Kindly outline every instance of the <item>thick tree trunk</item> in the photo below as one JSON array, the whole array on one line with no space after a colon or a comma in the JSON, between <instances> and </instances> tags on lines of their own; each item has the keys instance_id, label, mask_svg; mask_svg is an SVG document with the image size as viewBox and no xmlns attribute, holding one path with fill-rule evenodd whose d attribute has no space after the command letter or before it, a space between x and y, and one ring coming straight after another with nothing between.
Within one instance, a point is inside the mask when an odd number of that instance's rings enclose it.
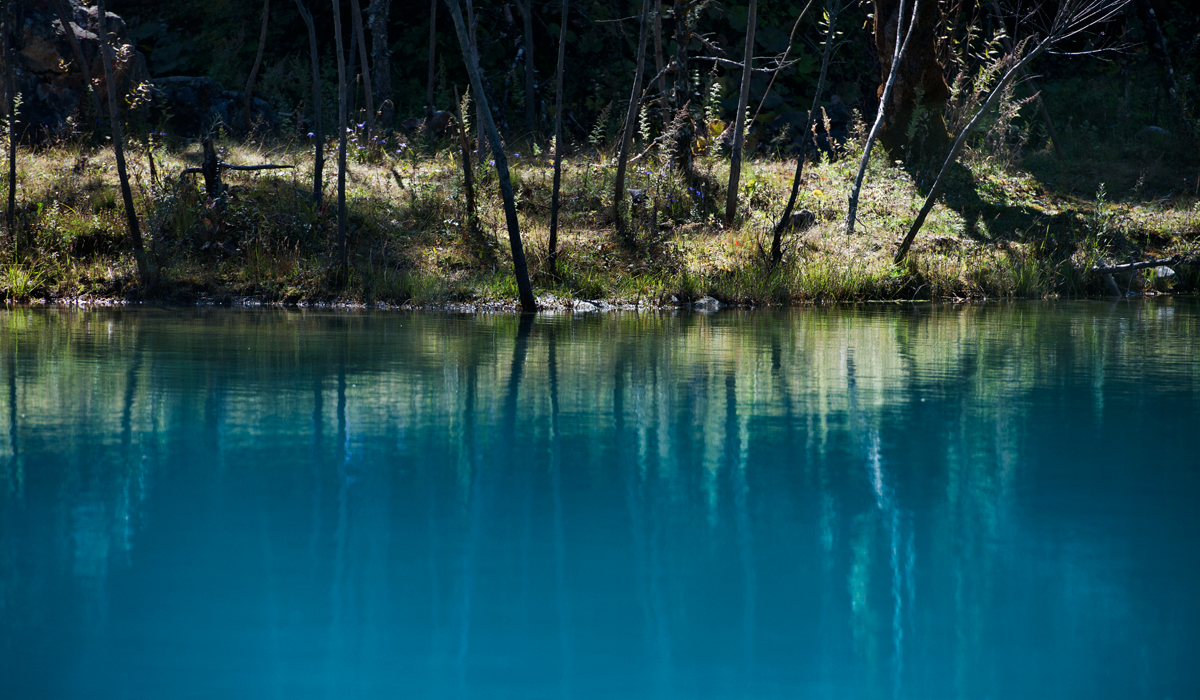
<instances>
[{"instance_id":1,"label":"thick tree trunk","mask_svg":"<svg viewBox=\"0 0 1200 700\"><path fill-rule=\"evenodd\" d=\"M672 12L675 28L675 66L674 81L672 86L671 107L676 112L689 109L691 85L688 47L693 37L694 27L690 19L695 0L673 0ZM684 175L689 184L693 181L693 147L695 135L690 115L680 125L671 146L673 166Z\"/></svg>"},{"instance_id":2,"label":"thick tree trunk","mask_svg":"<svg viewBox=\"0 0 1200 700\"><path fill-rule=\"evenodd\" d=\"M427 124L432 119L434 111L434 96L436 73L436 24L438 0L431 0L430 13L429 50L428 59L427 92L425 110L425 116Z\"/></svg>"},{"instance_id":3,"label":"thick tree trunk","mask_svg":"<svg viewBox=\"0 0 1200 700\"><path fill-rule=\"evenodd\" d=\"M338 231L337 248L338 264L344 276L348 266L345 190L347 155L347 76L345 56L343 48L340 0L332 0L333 8L335 43L337 57L338 73L339 142L338 158L337 209Z\"/></svg>"},{"instance_id":4,"label":"thick tree trunk","mask_svg":"<svg viewBox=\"0 0 1200 700\"><path fill-rule=\"evenodd\" d=\"M939 3L927 2L922 4L915 23L909 48L902 59L896 73L895 84L889 103L880 102L879 109L886 111L878 139L893 159L904 159L909 152L917 160L940 159L945 153L951 139L944 120L944 109L949 96L943 68L936 57L940 15ZM901 0L875 0L874 36L881 67L880 84L877 93L881 98L892 62L883 58L895 56L896 31ZM914 143L910 144L907 133L917 105L918 93L924 114L924 122L914 137Z\"/></svg>"},{"instance_id":5,"label":"thick tree trunk","mask_svg":"<svg viewBox=\"0 0 1200 700\"><path fill-rule=\"evenodd\" d=\"M269 16L269 0L264 0L259 44L257 54L245 88L243 110L243 124L245 129L248 134L252 128L251 119L252 92L262 61L267 35Z\"/></svg>"},{"instance_id":6,"label":"thick tree trunk","mask_svg":"<svg viewBox=\"0 0 1200 700\"><path fill-rule=\"evenodd\" d=\"M740 179L740 171L742 160L742 152L744 141L746 112L748 104L752 67L757 5L757 0L750 0L748 9L746 42L741 82L735 121L733 126L734 132L724 223L725 227L732 227L736 218L737 204L737 192Z\"/></svg>"},{"instance_id":7,"label":"thick tree trunk","mask_svg":"<svg viewBox=\"0 0 1200 700\"><path fill-rule=\"evenodd\" d=\"M294 0L307 29L310 49L312 80L313 123L314 157L313 182L313 202L319 208L323 198L324 141L323 135L321 81L318 47L314 21L303 0Z\"/></svg>"},{"instance_id":8,"label":"thick tree trunk","mask_svg":"<svg viewBox=\"0 0 1200 700\"><path fill-rule=\"evenodd\" d=\"M912 16L909 20L909 28L901 42L899 35L903 30L903 23L897 23L897 33L896 52L891 63L892 68L889 72L880 101L881 108L877 110L877 114L864 145L855 181L849 196L845 227L846 236L853 235L859 195L872 149L884 119L885 111L882 106L888 102L894 85L897 67L902 61L912 35L913 20L919 10L920 0L914 0ZM899 13L902 19L904 14L904 0L901 0Z\"/></svg>"},{"instance_id":9,"label":"thick tree trunk","mask_svg":"<svg viewBox=\"0 0 1200 700\"><path fill-rule=\"evenodd\" d=\"M567 34L568 4L569 0L562 1L556 75L556 89L554 139L554 169L552 189L551 212L548 249L548 266L551 274L557 274L558 239L557 240L562 158L564 148L562 130L562 120L564 107L563 100L565 45Z\"/></svg>"},{"instance_id":10,"label":"thick tree trunk","mask_svg":"<svg viewBox=\"0 0 1200 700\"><path fill-rule=\"evenodd\" d=\"M826 11L828 16L827 31L822 54L822 64L812 104L807 116L801 140L802 149L798 157L789 199L782 216L773 231L771 255L772 265L778 265L782 259L782 234L792 225L792 214L798 195L799 187L803 179L803 171L806 160L806 151L826 81L828 67L833 51L833 46L837 36L835 27L842 5L842 0L827 0Z\"/></svg>"},{"instance_id":11,"label":"thick tree trunk","mask_svg":"<svg viewBox=\"0 0 1200 700\"><path fill-rule=\"evenodd\" d=\"M57 13L69 40L77 63L79 64L86 83L86 88L91 98L98 118L102 118L104 112L99 95L92 82L90 69L87 61L83 53L82 48L72 26L71 15L65 0L55 0L55 9Z\"/></svg>"},{"instance_id":12,"label":"thick tree trunk","mask_svg":"<svg viewBox=\"0 0 1200 700\"><path fill-rule=\"evenodd\" d=\"M372 77L375 96L375 103L378 107L379 113L378 125L383 129L391 128L395 112L391 78L390 57L390 48L388 38L388 21L390 14L391 0L371 0L368 22L372 36Z\"/></svg>"},{"instance_id":13,"label":"thick tree trunk","mask_svg":"<svg viewBox=\"0 0 1200 700\"><path fill-rule=\"evenodd\" d=\"M536 142L538 133L537 115L536 80L533 47L533 29L532 0L517 0L517 6L522 16L523 24L523 39L525 78L525 114L526 127L532 141Z\"/></svg>"},{"instance_id":14,"label":"thick tree trunk","mask_svg":"<svg viewBox=\"0 0 1200 700\"><path fill-rule=\"evenodd\" d=\"M105 0L98 0L98 17L101 54L107 88L112 140L129 233L134 246L134 251L140 277L143 282L147 281L148 272L138 220L134 205L124 156L115 83L113 72L114 54L107 32L106 9Z\"/></svg>"},{"instance_id":15,"label":"thick tree trunk","mask_svg":"<svg viewBox=\"0 0 1200 700\"><path fill-rule=\"evenodd\" d=\"M484 124L491 146L502 196L520 302L523 311L530 312L536 311L537 305L529 280L527 265L523 249L515 203L506 157L484 93L476 48L469 38L459 5L459 0L446 0L449 7L477 103L481 106Z\"/></svg>"},{"instance_id":16,"label":"thick tree trunk","mask_svg":"<svg viewBox=\"0 0 1200 700\"><path fill-rule=\"evenodd\" d=\"M353 30L359 49L359 59L361 63L361 74L363 78L366 109L366 126L365 141L368 148L373 148L372 137L375 133L374 124L375 118L374 99L369 60L362 19L360 0L351 0Z\"/></svg>"},{"instance_id":17,"label":"thick tree trunk","mask_svg":"<svg viewBox=\"0 0 1200 700\"><path fill-rule=\"evenodd\" d=\"M625 199L625 177L628 157L641 95L648 33L648 17L651 0L643 0L639 23L639 37L634 79L630 99L625 117L614 185L614 220L617 233L625 238L629 235L623 213L623 207Z\"/></svg>"}]
</instances>

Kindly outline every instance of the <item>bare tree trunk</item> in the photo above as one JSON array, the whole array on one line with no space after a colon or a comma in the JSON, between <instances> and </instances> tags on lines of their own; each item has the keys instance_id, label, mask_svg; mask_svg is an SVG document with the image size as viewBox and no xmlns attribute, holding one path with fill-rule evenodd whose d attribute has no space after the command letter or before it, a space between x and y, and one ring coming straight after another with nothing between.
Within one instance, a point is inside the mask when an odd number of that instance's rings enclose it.
<instances>
[{"instance_id":1,"label":"bare tree trunk","mask_svg":"<svg viewBox=\"0 0 1200 700\"><path fill-rule=\"evenodd\" d=\"M920 211L898 249L893 262L897 264L904 259L912 243L932 208L944 185L945 178L951 167L956 162L968 136L977 126L985 115L990 113L1003 89L1035 58L1051 45L1056 38L1053 33L1040 42L1027 55L1016 62L992 88L986 101L959 135L945 159L941 169L926 198Z\"/></svg>"},{"instance_id":2,"label":"bare tree trunk","mask_svg":"<svg viewBox=\"0 0 1200 700\"><path fill-rule=\"evenodd\" d=\"M489 149L484 124L483 111L485 103L476 98L476 146L478 162L481 166L486 162L486 153ZM472 0L466 0L469 40L472 46L477 46L476 32L477 24Z\"/></svg>"},{"instance_id":3,"label":"bare tree trunk","mask_svg":"<svg viewBox=\"0 0 1200 700\"><path fill-rule=\"evenodd\" d=\"M746 43L738 105L734 125L734 133L724 224L726 228L732 227L736 218L737 204L737 190L739 185L745 129L745 121L751 80L757 5L757 0L750 0L747 21Z\"/></svg>"},{"instance_id":4,"label":"bare tree trunk","mask_svg":"<svg viewBox=\"0 0 1200 700\"><path fill-rule=\"evenodd\" d=\"M665 108L667 97L667 86L664 71L664 58L662 42L662 27L661 23L662 7L662 0L655 0L653 24L654 49L657 80L657 86L660 93L659 105Z\"/></svg>"},{"instance_id":5,"label":"bare tree trunk","mask_svg":"<svg viewBox=\"0 0 1200 700\"><path fill-rule=\"evenodd\" d=\"M366 108L367 113L365 122L366 126L365 140L368 148L373 147L372 136L374 132L374 121L375 117L374 100L368 54L362 20L361 5L359 0L351 0L353 30L359 47L359 59L361 63L361 74L363 78Z\"/></svg>"},{"instance_id":6,"label":"bare tree trunk","mask_svg":"<svg viewBox=\"0 0 1200 700\"><path fill-rule=\"evenodd\" d=\"M70 42L76 60L79 64L86 83L86 88L92 99L98 118L102 118L104 112L99 95L92 82L89 66L83 53L82 48L72 26L71 16L64 0L55 0L55 9L57 13Z\"/></svg>"},{"instance_id":7,"label":"bare tree trunk","mask_svg":"<svg viewBox=\"0 0 1200 700\"><path fill-rule=\"evenodd\" d=\"M8 198L6 214L6 226L15 251L18 241L15 226L16 162L16 153L18 144L16 122L16 93L14 73L15 56L14 33L17 24L12 2L8 2L5 8L3 32L5 71L5 113L8 123L9 136L8 153L9 168L8 177Z\"/></svg>"},{"instance_id":8,"label":"bare tree trunk","mask_svg":"<svg viewBox=\"0 0 1200 700\"><path fill-rule=\"evenodd\" d=\"M379 126L384 129L390 128L393 122L395 112L391 78L390 57L390 49L387 32L391 0L372 0L368 10L369 14L368 22L372 36L372 75L376 101L379 111Z\"/></svg>"},{"instance_id":9,"label":"bare tree trunk","mask_svg":"<svg viewBox=\"0 0 1200 700\"><path fill-rule=\"evenodd\" d=\"M886 84L880 100L875 120L866 140L857 173L855 183L849 196L845 228L846 236L852 235L854 231L858 199L873 145L884 120L884 115L894 84L897 72L912 35L921 0L914 0L913 10L908 32L901 37L903 30L904 0L901 1L898 13L896 47Z\"/></svg>"},{"instance_id":10,"label":"bare tree trunk","mask_svg":"<svg viewBox=\"0 0 1200 700\"><path fill-rule=\"evenodd\" d=\"M295 4L307 28L310 48L312 77L312 83L314 155L313 184L313 202L319 208L323 198L324 141L323 135L321 81L318 47L313 17L306 7L304 0L295 0Z\"/></svg>"},{"instance_id":11,"label":"bare tree trunk","mask_svg":"<svg viewBox=\"0 0 1200 700\"><path fill-rule=\"evenodd\" d=\"M430 16L429 49L427 85L427 96L425 108L425 118L427 123L432 119L434 111L434 95L436 71L436 24L438 0L430 0Z\"/></svg>"},{"instance_id":12,"label":"bare tree trunk","mask_svg":"<svg viewBox=\"0 0 1200 700\"><path fill-rule=\"evenodd\" d=\"M782 233L791 226L792 214L798 194L798 190L803 177L803 170L806 159L806 149L820 103L820 98L825 86L828 66L837 35L835 30L836 22L842 6L842 0L826 0L826 10L828 17L828 25L822 55L822 63L812 105L807 115L801 141L801 150L798 159L789 199L780 220L774 228L771 253L772 265L778 265L782 258Z\"/></svg>"},{"instance_id":13,"label":"bare tree trunk","mask_svg":"<svg viewBox=\"0 0 1200 700\"><path fill-rule=\"evenodd\" d=\"M252 93L259 69L260 69L265 48L268 26L270 0L264 0L263 6L260 39L257 54L245 88L243 111L243 122L247 135L251 129L251 115Z\"/></svg>"},{"instance_id":14,"label":"bare tree trunk","mask_svg":"<svg viewBox=\"0 0 1200 700\"><path fill-rule=\"evenodd\" d=\"M332 0L333 8L335 42L338 70L339 143L338 158L338 181L337 185L338 195L337 213L338 225L338 263L343 275L348 267L345 190L347 154L347 76L345 56L343 48L343 37L340 6L340 0Z\"/></svg>"},{"instance_id":15,"label":"bare tree trunk","mask_svg":"<svg viewBox=\"0 0 1200 700\"><path fill-rule=\"evenodd\" d=\"M690 100L690 75L688 47L692 41L695 28L692 18L692 10L697 0L673 0L672 14L675 21L675 70L672 91L671 107L678 113L689 108ZM690 185L693 180L693 147L695 135L690 118L682 120L671 146L671 159L675 168L684 174L686 180Z\"/></svg>"},{"instance_id":16,"label":"bare tree trunk","mask_svg":"<svg viewBox=\"0 0 1200 700\"><path fill-rule=\"evenodd\" d=\"M140 278L143 282L147 281L148 272L138 220L134 207L124 155L115 82L113 72L113 51L107 32L106 7L105 0L98 0L98 16L101 54L107 88L113 147L117 164L118 174L129 232L132 239Z\"/></svg>"},{"instance_id":17,"label":"bare tree trunk","mask_svg":"<svg viewBox=\"0 0 1200 700\"><path fill-rule=\"evenodd\" d=\"M562 154L564 146L562 133L564 64L569 0L562 0L556 76L556 108L554 132L554 169L552 189L551 212L548 249L548 266L551 274L557 274L558 242L557 238L560 197Z\"/></svg>"},{"instance_id":18,"label":"bare tree trunk","mask_svg":"<svg viewBox=\"0 0 1200 700\"><path fill-rule=\"evenodd\" d=\"M533 33L532 0L517 0L517 6L522 16L523 24L523 41L525 76L525 94L526 128L533 142L537 141L538 130L537 119L536 79L533 49Z\"/></svg>"},{"instance_id":19,"label":"bare tree trunk","mask_svg":"<svg viewBox=\"0 0 1200 700\"><path fill-rule=\"evenodd\" d=\"M619 153L614 188L614 219L617 232L622 236L628 236L622 210L625 198L625 174L640 98L648 33L648 17L651 0L643 0L639 23L639 38L634 80L623 128L621 146Z\"/></svg>"},{"instance_id":20,"label":"bare tree trunk","mask_svg":"<svg viewBox=\"0 0 1200 700\"><path fill-rule=\"evenodd\" d=\"M458 127L462 165L464 173L464 192L466 207L466 236L468 240L476 235L478 231L478 218L476 208L474 192L474 181L470 149L465 130L465 123L462 116L458 91L455 85L453 107Z\"/></svg>"},{"instance_id":21,"label":"bare tree trunk","mask_svg":"<svg viewBox=\"0 0 1200 700\"><path fill-rule=\"evenodd\" d=\"M501 191L518 289L522 310L528 312L536 311L537 305L529 280L526 261L520 234L519 225L507 162L498 133L484 94L476 47L469 39L458 0L446 0L454 23L477 103L481 105L484 125L491 145Z\"/></svg>"}]
</instances>

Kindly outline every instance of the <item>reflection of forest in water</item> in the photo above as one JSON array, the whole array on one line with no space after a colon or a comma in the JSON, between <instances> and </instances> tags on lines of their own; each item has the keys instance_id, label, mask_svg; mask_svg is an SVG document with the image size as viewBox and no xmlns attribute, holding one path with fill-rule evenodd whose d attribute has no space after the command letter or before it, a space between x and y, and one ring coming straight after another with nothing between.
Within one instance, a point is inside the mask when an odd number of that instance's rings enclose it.
<instances>
[{"instance_id":1,"label":"reflection of forest in water","mask_svg":"<svg viewBox=\"0 0 1200 700\"><path fill-rule=\"evenodd\" d=\"M763 697L799 684L902 695L1097 691L1198 689L1182 650L1195 648L1198 611L1179 570L1196 573L1198 559L1186 543L1200 529L1189 507L1197 485L1189 430L1200 417L1200 364L1194 358L1200 306L1184 301L1153 304L1091 303L893 307L688 315L517 317L200 310L0 312L0 419L0 672L50 653L28 640L35 629L100 638L116 629L205 629L218 667L277 691L316 681L292 668L296 658L315 658L312 674L362 691L527 686L533 694L712 694L728 688ZM135 669L117 647L88 655L115 677ZM198 642L162 642L150 653L172 658ZM198 682L219 691L221 674L198 673ZM132 601L153 600L154 616Z\"/></svg>"}]
</instances>

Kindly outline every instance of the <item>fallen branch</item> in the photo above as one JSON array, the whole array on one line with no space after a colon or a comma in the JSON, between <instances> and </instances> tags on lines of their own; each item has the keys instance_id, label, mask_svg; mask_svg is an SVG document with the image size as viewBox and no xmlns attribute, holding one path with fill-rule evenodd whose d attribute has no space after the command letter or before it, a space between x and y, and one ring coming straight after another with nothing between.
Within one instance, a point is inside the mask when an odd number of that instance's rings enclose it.
<instances>
[{"instance_id":1,"label":"fallen branch","mask_svg":"<svg viewBox=\"0 0 1200 700\"><path fill-rule=\"evenodd\" d=\"M1200 257L1188 258L1182 255L1177 255L1172 257L1108 266L1092 266L1091 271L1096 273L1107 274L1136 271L1142 269L1164 266L1169 267L1183 265L1195 265L1200 264Z\"/></svg>"},{"instance_id":2,"label":"fallen branch","mask_svg":"<svg viewBox=\"0 0 1200 700\"><path fill-rule=\"evenodd\" d=\"M278 169L293 169L296 167L292 165L264 164L260 165L236 165L220 162L218 166L222 169L237 171L256 171ZM180 171L180 179L189 174L203 174L203 167L190 167Z\"/></svg>"}]
</instances>

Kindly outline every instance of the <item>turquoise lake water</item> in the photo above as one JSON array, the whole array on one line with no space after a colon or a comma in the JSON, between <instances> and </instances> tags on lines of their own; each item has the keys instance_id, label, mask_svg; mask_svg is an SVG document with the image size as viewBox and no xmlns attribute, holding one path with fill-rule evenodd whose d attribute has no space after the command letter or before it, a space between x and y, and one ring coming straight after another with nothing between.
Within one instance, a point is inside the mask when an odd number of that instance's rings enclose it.
<instances>
[{"instance_id":1,"label":"turquoise lake water","mask_svg":"<svg viewBox=\"0 0 1200 700\"><path fill-rule=\"evenodd\" d=\"M1200 690L1200 302L1180 299L1160 302L1064 302L977 306L896 306L676 315L477 316L202 309L0 310L0 698L1124 698L1197 698Z\"/></svg>"}]
</instances>

